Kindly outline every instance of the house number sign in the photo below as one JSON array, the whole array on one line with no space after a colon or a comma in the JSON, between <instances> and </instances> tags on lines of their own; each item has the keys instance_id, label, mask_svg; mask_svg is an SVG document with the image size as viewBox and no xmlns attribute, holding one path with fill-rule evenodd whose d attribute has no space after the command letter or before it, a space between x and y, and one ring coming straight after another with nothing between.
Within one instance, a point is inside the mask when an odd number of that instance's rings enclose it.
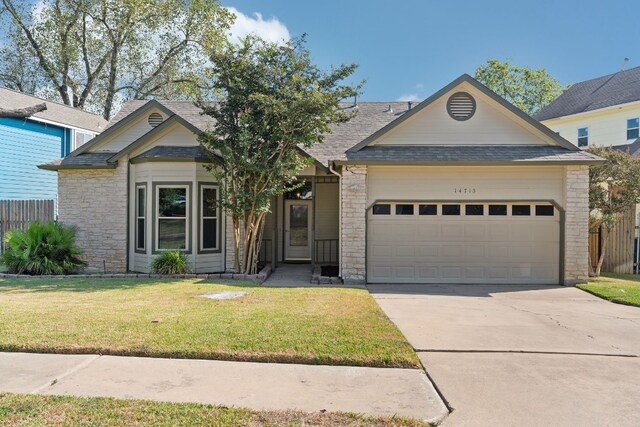
<instances>
[{"instance_id":1,"label":"house number sign","mask_svg":"<svg viewBox=\"0 0 640 427\"><path fill-rule=\"evenodd\" d=\"M454 193L457 194L475 194L476 192L476 188L454 188Z\"/></svg>"}]
</instances>

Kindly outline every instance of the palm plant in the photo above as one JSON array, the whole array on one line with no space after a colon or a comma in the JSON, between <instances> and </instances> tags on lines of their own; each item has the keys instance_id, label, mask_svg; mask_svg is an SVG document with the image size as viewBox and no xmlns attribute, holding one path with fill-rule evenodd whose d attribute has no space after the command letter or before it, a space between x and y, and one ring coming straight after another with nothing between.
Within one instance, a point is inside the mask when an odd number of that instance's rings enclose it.
<instances>
[{"instance_id":1,"label":"palm plant","mask_svg":"<svg viewBox=\"0 0 640 427\"><path fill-rule=\"evenodd\" d=\"M87 264L80 257L81 251L75 244L75 231L73 227L65 226L54 221L48 222L33 222L27 230L11 230L6 233L6 248L2 255L2 261L9 272L15 274L44 275L59 275L76 273Z\"/></svg>"}]
</instances>

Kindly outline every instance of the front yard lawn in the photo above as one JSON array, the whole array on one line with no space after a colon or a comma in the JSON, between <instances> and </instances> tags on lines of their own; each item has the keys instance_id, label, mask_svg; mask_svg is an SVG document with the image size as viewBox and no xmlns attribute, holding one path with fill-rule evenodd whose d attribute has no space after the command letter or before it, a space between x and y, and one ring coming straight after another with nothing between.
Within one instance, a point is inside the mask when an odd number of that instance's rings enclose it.
<instances>
[{"instance_id":1,"label":"front yard lawn","mask_svg":"<svg viewBox=\"0 0 640 427\"><path fill-rule=\"evenodd\" d=\"M599 297L613 302L640 307L640 276L623 274L611 274L607 273L599 277L590 279L588 284L577 285L579 288Z\"/></svg>"},{"instance_id":2,"label":"front yard lawn","mask_svg":"<svg viewBox=\"0 0 640 427\"><path fill-rule=\"evenodd\" d=\"M398 426L415 427L428 425L420 421L403 418L366 417L353 414L339 413L308 413L297 411L254 411L247 409L188 403L167 403L136 400L122 400L107 398L82 398L62 396L46 396L15 394L0 394L0 425L77 426L126 426L137 425L168 426L265 426Z\"/></svg>"},{"instance_id":3,"label":"front yard lawn","mask_svg":"<svg viewBox=\"0 0 640 427\"><path fill-rule=\"evenodd\" d=\"M0 351L16 351L58 353L92 353L118 355L295 363L419 368L417 356L396 326L389 320L366 290L345 288L272 288L249 284L213 282L201 280L112 279L0 279ZM240 299L214 300L198 297L203 294L218 291L242 291L248 294Z\"/></svg>"}]
</instances>

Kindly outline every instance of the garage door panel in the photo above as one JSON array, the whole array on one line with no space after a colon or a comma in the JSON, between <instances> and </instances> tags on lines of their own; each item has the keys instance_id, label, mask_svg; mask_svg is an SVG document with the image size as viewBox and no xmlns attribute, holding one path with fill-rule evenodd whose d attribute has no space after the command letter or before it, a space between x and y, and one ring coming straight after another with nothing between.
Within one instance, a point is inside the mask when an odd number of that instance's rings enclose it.
<instances>
[{"instance_id":1,"label":"garage door panel","mask_svg":"<svg viewBox=\"0 0 640 427\"><path fill-rule=\"evenodd\" d=\"M369 215L367 229L367 271L369 283L534 283L557 284L559 280L559 258L560 250L559 227L559 214L551 217L534 216L490 216L485 206L485 215L464 216L464 208L460 216L442 216L440 206L437 215L418 215L418 206L415 215Z\"/></svg>"}]
</instances>

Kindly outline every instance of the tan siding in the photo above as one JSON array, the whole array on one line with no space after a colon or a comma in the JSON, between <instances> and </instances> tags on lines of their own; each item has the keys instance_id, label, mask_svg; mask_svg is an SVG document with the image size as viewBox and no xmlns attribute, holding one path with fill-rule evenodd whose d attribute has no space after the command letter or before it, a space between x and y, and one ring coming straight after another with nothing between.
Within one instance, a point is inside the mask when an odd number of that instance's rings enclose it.
<instances>
[{"instance_id":1,"label":"tan siding","mask_svg":"<svg viewBox=\"0 0 640 427\"><path fill-rule=\"evenodd\" d=\"M626 144L633 141L627 141L626 137L627 123L627 119L636 118L640 117L640 104L629 105L618 109L593 112L570 117L549 120L542 122L555 131L560 133L562 137L577 145L577 128L589 127L589 146L597 145L606 146Z\"/></svg>"},{"instance_id":2,"label":"tan siding","mask_svg":"<svg viewBox=\"0 0 640 427\"><path fill-rule=\"evenodd\" d=\"M337 239L339 231L339 206L338 183L316 183L315 224L315 239Z\"/></svg>"},{"instance_id":3,"label":"tan siding","mask_svg":"<svg viewBox=\"0 0 640 427\"><path fill-rule=\"evenodd\" d=\"M152 129L147 120L150 113L157 112L162 114L159 110L153 110L153 109L139 117L132 123L119 130L104 141L93 147L88 152L118 152L120 151ZM163 118L166 117L163 113Z\"/></svg>"},{"instance_id":4,"label":"tan siding","mask_svg":"<svg viewBox=\"0 0 640 427\"><path fill-rule=\"evenodd\" d=\"M178 123L176 123L168 128L155 138L142 146L131 152L131 157L134 157L139 154L143 153L156 146L198 146L199 143L195 134L190 130Z\"/></svg>"},{"instance_id":5,"label":"tan siding","mask_svg":"<svg viewBox=\"0 0 640 427\"><path fill-rule=\"evenodd\" d=\"M368 206L376 200L513 200L547 200L552 199L562 204L564 199L563 190L564 168L560 166L531 167L527 166L510 167L409 167L372 166L368 167ZM471 192L464 193L465 188ZM463 193L457 193L461 188Z\"/></svg>"},{"instance_id":6,"label":"tan siding","mask_svg":"<svg viewBox=\"0 0 640 427\"><path fill-rule=\"evenodd\" d=\"M504 108L498 106L495 102L471 87L465 88L458 87L380 138L376 143L382 145L487 145L501 144L510 145L550 145L548 138L533 130L530 125L525 125L512 116L507 117ZM461 90L466 90L475 97L477 105L475 115L467 121L456 121L449 116L445 106L450 95Z\"/></svg>"}]
</instances>

